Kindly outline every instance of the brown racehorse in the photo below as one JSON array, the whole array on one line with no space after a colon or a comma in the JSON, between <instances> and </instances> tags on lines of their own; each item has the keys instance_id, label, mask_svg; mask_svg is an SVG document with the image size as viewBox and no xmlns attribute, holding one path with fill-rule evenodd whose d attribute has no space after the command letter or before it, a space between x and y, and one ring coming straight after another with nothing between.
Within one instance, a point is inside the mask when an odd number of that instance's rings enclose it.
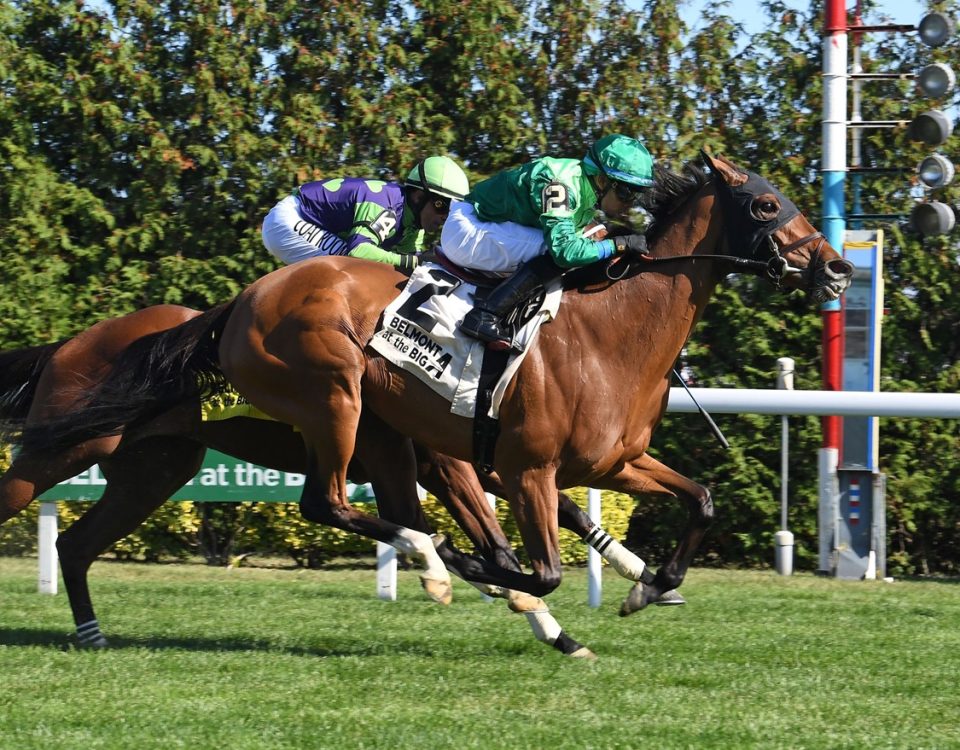
<instances>
[{"instance_id":1,"label":"brown racehorse","mask_svg":"<svg viewBox=\"0 0 960 750\"><path fill-rule=\"evenodd\" d=\"M53 484L99 463L108 481L103 499L57 539L64 580L81 645L107 646L92 606L87 579L89 567L109 546L139 526L175 490L194 475L207 446L256 463L287 471L304 471L303 441L291 427L259 419L241 417L209 422L201 420L199 401L139 426L140 437L109 436L80 442L64 451L18 456L9 471L0 479L0 524L8 520ZM70 341L0 353L0 421L8 432L16 432L27 423L76 408L78 396L108 375L120 354L134 341L148 334L165 330L200 315L199 311L173 305L160 305L97 324ZM484 558L519 571L519 564L482 491L502 492L495 478L484 475L482 488L471 465L418 447L418 481L442 502ZM621 549L566 496L560 496L560 523L596 547L631 581L648 572L634 555ZM391 491L398 483L391 481L378 497L379 512L388 520L423 531L431 531L418 502L410 504L408 494ZM375 467L391 467L393 456L406 450L403 444L376 443L376 436L387 434L368 419L360 440ZM446 542L439 549L445 564L457 574L472 561ZM566 654L589 655L575 640L562 633L547 642ZM514 610L532 606L536 603L516 597L514 592L480 589L509 599ZM671 591L658 604L683 604L683 598ZM356 462L351 470L353 477L367 478Z\"/></svg>"},{"instance_id":2,"label":"brown racehorse","mask_svg":"<svg viewBox=\"0 0 960 750\"><path fill-rule=\"evenodd\" d=\"M711 175L690 167L683 176L660 169L648 208L654 218L648 256L618 260L601 275L595 267L567 277L563 304L555 321L543 327L503 399L495 462L534 572L499 571L496 582L542 597L560 584L561 570L557 541L558 487L590 486L632 494L652 493L678 499L687 505L691 517L671 557L650 582L638 581L623 608L640 609L680 583L714 512L709 491L650 457L646 451L666 406L671 369L718 282L731 270L753 271L771 279L779 288L807 290L818 303L840 296L854 272L788 199L762 178L722 158L705 156ZM301 430L307 450L307 472L300 508L307 518L390 542L401 548L417 539L405 530L352 508L346 495L347 469L357 447L362 404L400 433L462 460L474 456L472 420L452 415L447 404L426 385L395 368L367 347L385 306L398 295L405 278L389 266L324 257L281 269L253 283L237 299L130 348L112 379L92 397L90 406L67 419L37 424L23 432L24 451L71 444L80 436L109 435L138 418L163 412L226 379L258 409Z\"/></svg>"}]
</instances>

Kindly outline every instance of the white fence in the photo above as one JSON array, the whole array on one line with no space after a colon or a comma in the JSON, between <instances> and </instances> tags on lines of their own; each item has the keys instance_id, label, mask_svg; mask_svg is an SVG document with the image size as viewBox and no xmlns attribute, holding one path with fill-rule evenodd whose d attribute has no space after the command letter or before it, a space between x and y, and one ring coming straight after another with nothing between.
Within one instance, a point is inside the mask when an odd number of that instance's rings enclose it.
<instances>
[{"instance_id":1,"label":"white fence","mask_svg":"<svg viewBox=\"0 0 960 750\"><path fill-rule=\"evenodd\" d=\"M822 391L690 388L697 401L709 413L719 413L785 415L800 415L919 418L960 418L960 394L905 393L842 391ZM696 413L697 409L689 395L681 388L670 388L668 411L684 413Z\"/></svg>"}]
</instances>

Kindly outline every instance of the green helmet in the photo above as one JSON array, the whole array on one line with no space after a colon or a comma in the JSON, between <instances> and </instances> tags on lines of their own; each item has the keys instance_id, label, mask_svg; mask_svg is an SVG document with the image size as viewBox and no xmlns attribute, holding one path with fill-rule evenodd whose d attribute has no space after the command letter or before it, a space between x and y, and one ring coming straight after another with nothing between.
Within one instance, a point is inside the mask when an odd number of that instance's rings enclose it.
<instances>
[{"instance_id":1,"label":"green helmet","mask_svg":"<svg viewBox=\"0 0 960 750\"><path fill-rule=\"evenodd\" d=\"M430 156L417 164L409 173L404 184L410 186L451 199L462 200L469 191L469 183L466 174L451 158L443 156Z\"/></svg>"},{"instance_id":2,"label":"green helmet","mask_svg":"<svg viewBox=\"0 0 960 750\"><path fill-rule=\"evenodd\" d=\"M654 185L653 172L653 158L644 146L637 140L623 135L615 134L603 137L592 145L583 159L587 174L594 175L602 173L610 179L638 187L650 187Z\"/></svg>"}]
</instances>

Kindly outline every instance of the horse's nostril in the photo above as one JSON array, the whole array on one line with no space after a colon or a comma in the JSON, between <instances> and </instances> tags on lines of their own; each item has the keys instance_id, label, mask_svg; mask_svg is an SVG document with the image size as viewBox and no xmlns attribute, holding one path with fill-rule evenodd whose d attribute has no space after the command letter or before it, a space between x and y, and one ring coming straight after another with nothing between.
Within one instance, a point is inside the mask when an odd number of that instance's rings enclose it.
<instances>
[{"instance_id":1,"label":"horse's nostril","mask_svg":"<svg viewBox=\"0 0 960 750\"><path fill-rule=\"evenodd\" d=\"M849 261L842 258L837 258L829 261L826 264L829 271L836 277L848 277L852 276L855 266Z\"/></svg>"}]
</instances>

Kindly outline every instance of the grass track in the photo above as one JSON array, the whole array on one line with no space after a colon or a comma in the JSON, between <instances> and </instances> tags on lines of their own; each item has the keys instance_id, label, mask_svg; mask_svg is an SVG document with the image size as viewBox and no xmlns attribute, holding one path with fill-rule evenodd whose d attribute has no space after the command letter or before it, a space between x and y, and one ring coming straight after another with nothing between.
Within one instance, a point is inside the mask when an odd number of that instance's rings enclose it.
<instances>
[{"instance_id":1,"label":"grass track","mask_svg":"<svg viewBox=\"0 0 960 750\"><path fill-rule=\"evenodd\" d=\"M36 560L0 558L0 750L228 748L232 750L450 748L794 748L960 748L960 585L934 582L842 582L799 575L785 579L768 572L692 570L683 589L691 604L677 609L651 609L621 620L615 613L629 585L611 573L605 578L604 605L597 611L586 607L586 572L571 569L549 603L566 629L601 655L594 664L566 659L534 640L521 616L510 614L502 602L488 604L458 580L451 608L427 603L413 573L400 573L400 601L377 601L373 570L297 571L247 567L231 571L196 565L95 564L91 583L102 627L115 648L101 652L75 651L67 599L36 594Z\"/></svg>"}]
</instances>

